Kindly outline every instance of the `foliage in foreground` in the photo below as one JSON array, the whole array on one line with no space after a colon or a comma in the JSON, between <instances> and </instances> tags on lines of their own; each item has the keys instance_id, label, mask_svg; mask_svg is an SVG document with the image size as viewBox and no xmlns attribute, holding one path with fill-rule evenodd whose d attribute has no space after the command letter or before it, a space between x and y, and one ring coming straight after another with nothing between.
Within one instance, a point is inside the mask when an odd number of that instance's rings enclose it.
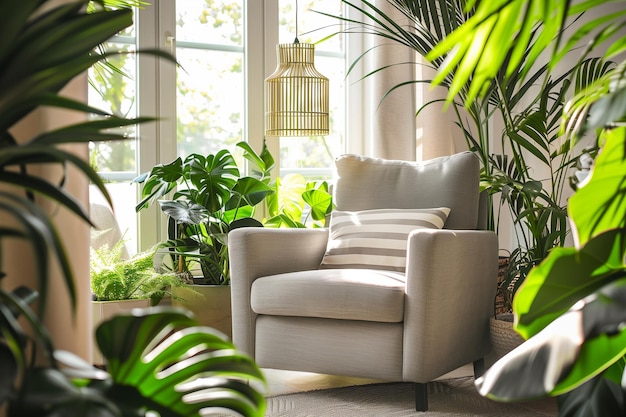
<instances>
[{"instance_id":1,"label":"foliage in foreground","mask_svg":"<svg viewBox=\"0 0 626 417\"><path fill-rule=\"evenodd\" d=\"M574 247L555 248L543 262L532 270L514 299L515 327L528 340L498 362L476 382L481 394L503 401L541 397L546 395L559 396L559 410L561 416L621 416L626 414L626 264L626 90L625 61L621 61L578 92L568 103L561 124L562 131L575 141L587 133L597 133L599 150L589 180L582 182L567 206L575 242ZM579 49L581 61L591 53L603 55L602 60L618 57L626 50L626 37L619 34L626 25L626 4L622 2L593 0L575 4L566 0L505 0L501 2L473 1L466 4L477 9L474 17L438 45L429 56L432 60L447 57L435 82L453 77L449 100L461 89L468 92L466 104L487 93L489 85L503 67L507 78L521 65L526 77L541 53L549 53L551 67L556 65L568 51L585 39L583 47ZM563 31L569 20L585 12L586 20L569 33Z\"/></svg>"}]
</instances>

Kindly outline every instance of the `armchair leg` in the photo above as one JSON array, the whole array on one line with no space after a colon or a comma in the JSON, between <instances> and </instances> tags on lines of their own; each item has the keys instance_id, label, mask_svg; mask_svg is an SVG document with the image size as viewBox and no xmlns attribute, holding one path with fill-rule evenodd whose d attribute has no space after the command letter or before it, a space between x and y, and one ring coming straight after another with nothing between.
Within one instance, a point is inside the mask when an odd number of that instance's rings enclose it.
<instances>
[{"instance_id":1,"label":"armchair leg","mask_svg":"<svg viewBox=\"0 0 626 417\"><path fill-rule=\"evenodd\" d=\"M428 392L426 383L414 383L415 395L415 403L416 411L428 411Z\"/></svg>"},{"instance_id":2,"label":"armchair leg","mask_svg":"<svg viewBox=\"0 0 626 417\"><path fill-rule=\"evenodd\" d=\"M473 362L474 375L475 379L481 377L485 370L485 363L484 358L481 358Z\"/></svg>"}]
</instances>

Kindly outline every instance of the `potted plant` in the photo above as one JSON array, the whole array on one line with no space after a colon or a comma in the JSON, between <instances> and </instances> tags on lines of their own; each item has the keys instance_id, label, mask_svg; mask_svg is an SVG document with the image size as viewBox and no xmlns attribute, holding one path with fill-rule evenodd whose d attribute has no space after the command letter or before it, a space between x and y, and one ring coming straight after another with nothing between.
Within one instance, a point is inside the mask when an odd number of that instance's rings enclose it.
<instances>
[{"instance_id":1,"label":"potted plant","mask_svg":"<svg viewBox=\"0 0 626 417\"><path fill-rule=\"evenodd\" d=\"M626 38L620 30L626 23L624 2L614 2L609 7L603 2L589 2L574 5L566 1L555 0L547 7L533 8L534 1L508 0L500 3L479 2L475 19L462 26L433 52L440 55L454 49L460 51L454 65L466 62L466 73L456 73L455 85L471 86L476 92L504 65L515 65L515 51L529 49L531 58L523 64L531 67L542 52L547 54L551 65L556 65L566 52L576 48L584 38L584 47L579 49L582 58L588 54L602 55L602 62L618 56L619 62L593 83L573 96L562 119L563 129L575 143L586 133L596 133L599 151L589 176L582 182L567 204L574 234L574 246L553 249L541 264L533 268L514 298L515 327L528 341L495 364L477 383L480 393L496 400L508 401L558 395L559 413L564 416L623 416L626 412L625 377L626 329L623 324L626 316L626 262L625 240L626 236L626 188L626 129L623 123L626 116L625 97L626 63L620 55ZM580 27L564 33L571 19L579 19L581 12L587 18ZM479 65L484 78L479 80L468 77ZM467 55L467 50L482 51L471 56ZM442 75L452 68L442 67Z\"/></svg>"},{"instance_id":2,"label":"potted plant","mask_svg":"<svg viewBox=\"0 0 626 417\"><path fill-rule=\"evenodd\" d=\"M448 91L447 107L457 116L456 123L464 135L468 148L477 154L482 163L481 186L492 198L489 214L489 228L498 232L505 218L510 217L517 246L511 248L508 264L498 285L500 299L504 302L500 312L511 312L511 301L532 267L541 262L554 247L564 246L568 232L565 196L570 175L582 152L563 139L560 130L560 116L563 112L569 95L584 88L609 69L596 60L578 61L562 74L556 74L548 63L537 63L531 67L526 65L531 59L530 50L519 50L515 65L501 66L478 90L456 82L454 76L460 71L471 80L477 77L449 60L444 52L433 56L433 51L441 41L466 22L475 20L476 3L462 0L388 0L388 4L406 18L409 24L402 25L371 1L353 2L349 0L341 0L347 5L370 19L363 22L347 18L338 18L349 23L345 32L366 33L406 46L428 60L422 64L437 71L444 67L448 70L444 75L440 73L435 80L422 79L408 80L391 88L387 94L406 85L434 82ZM493 131L492 124L495 119L503 126L501 132ZM491 145L498 142L502 153L496 153ZM376 49L369 49L357 59L362 59ZM444 100L437 100L424 104L418 113L425 107ZM372 76L385 68L378 68L365 75Z\"/></svg>"},{"instance_id":3,"label":"potted plant","mask_svg":"<svg viewBox=\"0 0 626 417\"><path fill-rule=\"evenodd\" d=\"M228 247L228 232L238 227L306 227L307 220L302 218L305 206L311 219L311 227L323 226L326 217L332 208L332 201L326 182L307 181L300 175L291 175L273 180L269 177L275 160L265 145L260 153L256 153L246 142L241 142L236 145L241 149L253 172L249 175L242 175L233 154L224 148L213 155L192 154L183 159L179 158L168 164L157 165L148 173L138 177L135 181L143 183L142 198L136 208L139 212L157 201L168 218L168 240L160 244L159 256L161 268L178 274L182 281L193 285L186 287L174 287L174 304L183 305L195 313L202 323L212 326L227 334L231 332L230 282ZM264 203L268 216L265 220L255 218L256 208ZM171 199L163 198L173 192Z\"/></svg>"},{"instance_id":4,"label":"potted plant","mask_svg":"<svg viewBox=\"0 0 626 417\"><path fill-rule=\"evenodd\" d=\"M142 199L136 206L137 213L157 201L169 220L168 231L169 239L161 244L163 248L171 249L173 271L193 281L195 271L200 273L193 282L209 285L227 285L230 279L227 246L227 235L230 230L240 227L261 227L262 223L254 217L255 207L274 191L269 186L269 172L273 166L273 160L266 147L259 156L245 141L236 145L244 150L244 157L254 164L257 170L252 175L242 175L231 152L225 149L210 155L191 154L183 161L180 157L171 163L157 165L134 181L142 183ZM162 199L172 191L173 197Z\"/></svg>"},{"instance_id":5,"label":"potted plant","mask_svg":"<svg viewBox=\"0 0 626 417\"><path fill-rule=\"evenodd\" d=\"M171 302L171 287L180 283L176 274L157 272L154 266L154 256L158 250L156 246L147 251L135 255L127 259L122 256L124 243L121 239L113 248L109 249L108 244L96 249L91 248L90 267L90 282L92 293L92 321L94 334L98 326L103 322L122 312L128 312L134 308L145 308L158 305L166 295ZM100 352L94 344L93 355L94 363L100 364L104 363Z\"/></svg>"},{"instance_id":6,"label":"potted plant","mask_svg":"<svg viewBox=\"0 0 626 417\"><path fill-rule=\"evenodd\" d=\"M50 215L37 204L35 198L49 200L89 223L88 213L67 190L65 182L35 175L32 168L43 164L57 166L65 179L69 175L68 167L73 167L72 176L80 175L89 178L111 202L102 181L86 161L59 145L123 139L114 129L148 120L120 118L60 95L59 91L73 78L107 56L96 53L94 49L132 23L132 10L126 7L111 9L102 6L102 2L76 1L68 4L43 0L0 3L0 20L4 41L0 54L0 207L2 221L0 232L0 250L19 240L32 247L39 292L44 300L48 289L50 268L53 263L60 266L71 305L56 305L55 308L75 308L76 298L75 281L65 248ZM10 416L83 416L90 415L111 416L138 415L152 409L162 415L197 416L202 408L227 407L249 416L263 416L264 400L247 382L248 377L260 382L263 378L253 361L234 350L232 345L210 330L197 326L187 313L176 311L147 312L140 310L101 326L97 335L101 349L107 356L111 373L104 373L69 353L56 351L48 332L28 304L37 298L37 292L24 286L9 292L3 285L4 271L0 272L0 407ZM35 134L31 137L15 137L13 128L38 106L50 106L99 115L102 119L89 121ZM181 380L204 380L207 372L219 375L209 395L201 391L207 386L181 386ZM141 357L151 349L160 349L160 355ZM173 373L166 379L161 371L166 367ZM197 397L192 404L185 396L191 392ZM41 301L38 311L45 313L46 306ZM158 55L172 59L168 54L152 51ZM174 329L173 338L166 337ZM197 353L189 357L186 352Z\"/></svg>"},{"instance_id":7,"label":"potted plant","mask_svg":"<svg viewBox=\"0 0 626 417\"><path fill-rule=\"evenodd\" d=\"M174 162L154 166L150 172L137 178L137 182L143 183L141 200L135 208L139 212L157 201L169 220L168 229L169 239L160 245L161 268L177 273L183 282L195 285L191 288L172 288L179 303L196 313L202 323L217 328L227 334L231 334L230 279L227 238L230 230L240 227L263 227L262 223L254 217L256 206L272 193L269 174L274 164L272 157L265 147L259 155L245 141L236 145L244 151L243 155L253 167L253 173L249 175L242 174L232 153L225 149L209 155L192 154L183 159L179 157ZM164 199L169 193L173 193L170 199Z\"/></svg>"}]
</instances>

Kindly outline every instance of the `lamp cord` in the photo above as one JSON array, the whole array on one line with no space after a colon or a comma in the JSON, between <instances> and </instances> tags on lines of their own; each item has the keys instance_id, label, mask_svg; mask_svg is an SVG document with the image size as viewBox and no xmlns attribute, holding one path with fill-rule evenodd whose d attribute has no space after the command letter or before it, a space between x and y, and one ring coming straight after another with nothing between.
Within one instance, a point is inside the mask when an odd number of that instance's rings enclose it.
<instances>
[{"instance_id":1,"label":"lamp cord","mask_svg":"<svg viewBox=\"0 0 626 417\"><path fill-rule=\"evenodd\" d=\"M298 0L295 0L295 28L296 36L294 42L295 44L299 43L298 36Z\"/></svg>"}]
</instances>

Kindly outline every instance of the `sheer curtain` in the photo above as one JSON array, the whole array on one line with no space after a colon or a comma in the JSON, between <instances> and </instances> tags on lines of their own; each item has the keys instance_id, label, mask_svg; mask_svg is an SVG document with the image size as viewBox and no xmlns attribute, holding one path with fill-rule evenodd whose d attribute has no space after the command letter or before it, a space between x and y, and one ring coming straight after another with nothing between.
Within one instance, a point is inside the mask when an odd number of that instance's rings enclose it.
<instances>
[{"instance_id":1,"label":"sheer curtain","mask_svg":"<svg viewBox=\"0 0 626 417\"><path fill-rule=\"evenodd\" d=\"M434 103L426 107L416 117L416 112L423 104L445 97L445 92L440 88L433 88L427 83L421 83L405 85L385 96L391 88L399 84L413 80L430 80L435 73L420 56L411 49L377 36L368 36L365 40L364 50L374 49L369 54L364 71L368 73L379 68L391 66L365 79L363 87L366 106L363 120L366 143L366 152L371 156L389 159L412 160L425 160L458 152L467 148L460 131L454 124L454 116L451 111L444 112L442 103ZM386 0L377 0L375 5L388 15L393 16L397 22L408 24L408 20Z\"/></svg>"}]
</instances>

